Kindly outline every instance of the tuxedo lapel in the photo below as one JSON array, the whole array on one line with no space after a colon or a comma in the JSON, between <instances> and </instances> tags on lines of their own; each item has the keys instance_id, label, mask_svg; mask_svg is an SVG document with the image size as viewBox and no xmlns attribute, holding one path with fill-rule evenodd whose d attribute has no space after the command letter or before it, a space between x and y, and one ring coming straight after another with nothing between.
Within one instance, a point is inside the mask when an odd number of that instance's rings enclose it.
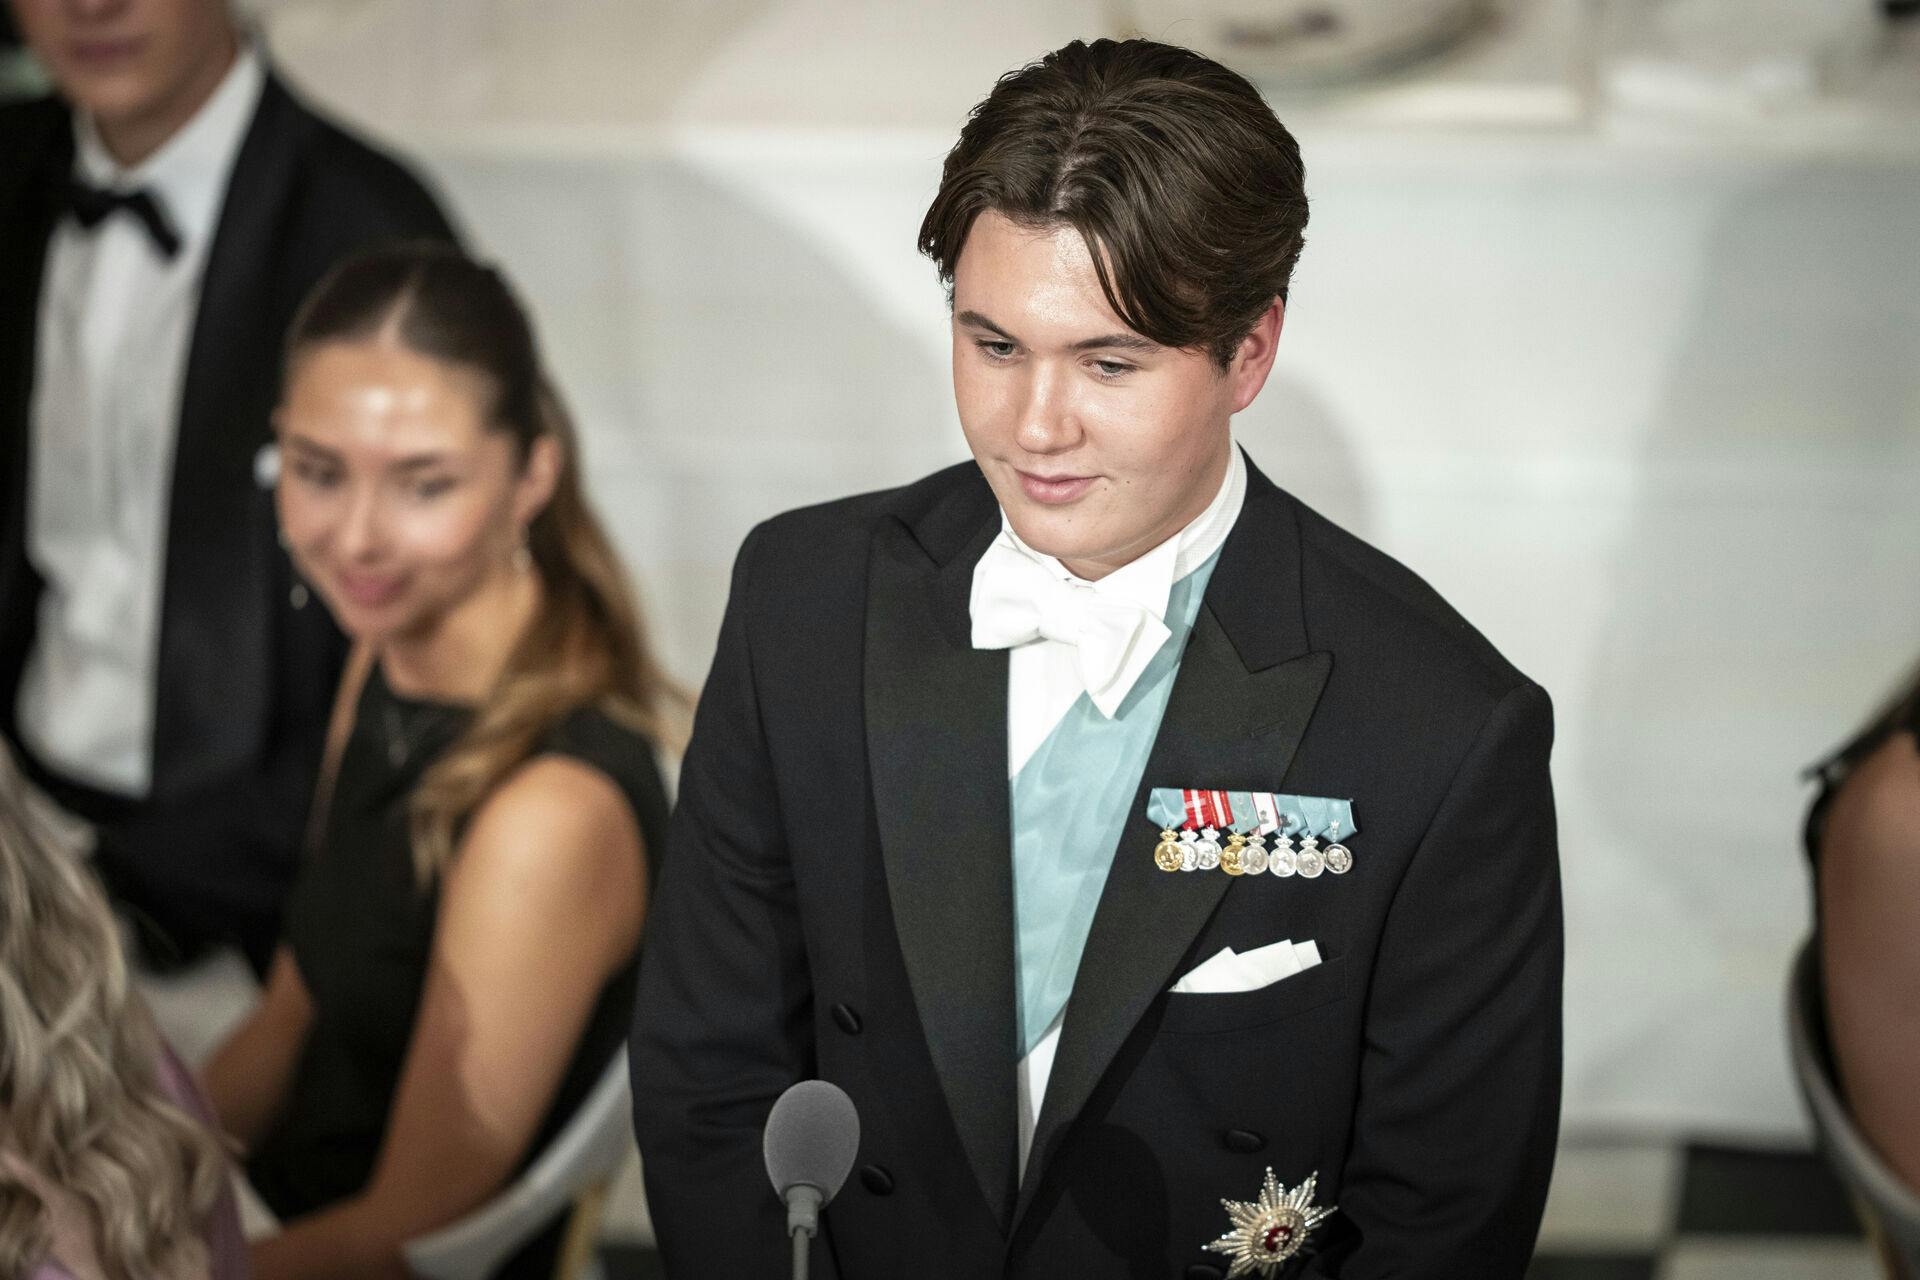
<instances>
[{"instance_id":1,"label":"tuxedo lapel","mask_svg":"<svg viewBox=\"0 0 1920 1280\"><path fill-rule=\"evenodd\" d=\"M1293 503L1250 467L1247 501L1212 576L1130 812L1141 816L1154 786L1257 791L1280 790L1332 667L1331 654L1310 651L1300 608L1297 517ZM1130 817L1117 848L1076 975L1017 1207L1016 1221L1031 1200L1060 1135L1084 1107L1118 1050L1153 1000L1172 983L1176 967L1236 879L1221 873L1167 874L1150 857L1155 832L1145 820Z\"/></svg>"},{"instance_id":2,"label":"tuxedo lapel","mask_svg":"<svg viewBox=\"0 0 1920 1280\"><path fill-rule=\"evenodd\" d=\"M1016 1038L1010 814L1006 745L1006 652L971 647L967 604L973 567L998 528L997 507L977 475L913 525L883 524L871 550L866 627L865 716L876 817L894 922L926 1041L957 1130L993 1215L1004 1225L1011 1208L1017 1147L1014 1071Z\"/></svg>"},{"instance_id":3,"label":"tuxedo lapel","mask_svg":"<svg viewBox=\"0 0 1920 1280\"><path fill-rule=\"evenodd\" d=\"M271 495L255 478L255 458L270 439L270 416L278 386L283 336L278 330L290 303L276 294L284 284L272 269L300 154L296 108L271 75L237 157L209 253L184 378L171 493L158 667L153 790L157 799L180 794L264 755L272 691L274 606Z\"/></svg>"}]
</instances>

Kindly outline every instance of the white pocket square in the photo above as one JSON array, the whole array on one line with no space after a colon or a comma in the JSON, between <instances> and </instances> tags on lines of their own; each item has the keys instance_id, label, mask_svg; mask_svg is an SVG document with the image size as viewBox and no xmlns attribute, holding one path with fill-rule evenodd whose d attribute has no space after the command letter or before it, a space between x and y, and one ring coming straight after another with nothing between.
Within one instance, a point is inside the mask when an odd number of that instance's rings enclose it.
<instances>
[{"instance_id":1,"label":"white pocket square","mask_svg":"<svg viewBox=\"0 0 1920 1280\"><path fill-rule=\"evenodd\" d=\"M1321 963L1321 957L1315 942L1310 940L1298 942L1284 940L1240 953L1227 946L1173 983L1170 992L1180 994L1227 994L1259 990Z\"/></svg>"}]
</instances>

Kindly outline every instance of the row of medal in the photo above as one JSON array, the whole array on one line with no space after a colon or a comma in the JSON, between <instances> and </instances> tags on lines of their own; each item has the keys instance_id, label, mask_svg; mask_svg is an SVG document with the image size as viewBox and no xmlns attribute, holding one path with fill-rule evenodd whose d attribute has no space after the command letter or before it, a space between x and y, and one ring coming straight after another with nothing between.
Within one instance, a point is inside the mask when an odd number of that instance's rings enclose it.
<instances>
[{"instance_id":1,"label":"row of medal","mask_svg":"<svg viewBox=\"0 0 1920 1280\"><path fill-rule=\"evenodd\" d=\"M1349 835L1354 830L1349 803L1306 797L1285 797L1267 793L1226 792L1167 788L1153 791L1148 816L1164 825L1154 851L1155 864L1164 872L1222 870L1231 876L1266 874L1314 879L1326 871L1341 876L1353 868L1353 853L1339 841L1344 813ZM1317 803L1323 813L1311 817L1305 810ZM1324 833L1330 842L1323 848L1318 837ZM1273 836L1273 849L1266 848L1266 837ZM1221 827L1228 832L1224 845L1220 838Z\"/></svg>"}]
</instances>

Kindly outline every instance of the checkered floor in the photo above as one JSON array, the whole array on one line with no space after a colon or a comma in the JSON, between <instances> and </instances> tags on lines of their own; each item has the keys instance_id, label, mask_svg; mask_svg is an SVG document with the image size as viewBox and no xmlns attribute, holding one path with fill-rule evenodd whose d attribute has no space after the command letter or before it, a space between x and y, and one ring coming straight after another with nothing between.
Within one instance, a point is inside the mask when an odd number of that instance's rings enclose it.
<instances>
[{"instance_id":1,"label":"checkered floor","mask_svg":"<svg viewBox=\"0 0 1920 1280\"><path fill-rule=\"evenodd\" d=\"M1633 1145L1563 1147L1530 1280L1881 1280L1845 1193L1822 1162L1811 1154L1692 1144L1680 1147Z\"/></svg>"},{"instance_id":2,"label":"checkered floor","mask_svg":"<svg viewBox=\"0 0 1920 1280\"><path fill-rule=\"evenodd\" d=\"M1559 1159L1539 1249L1528 1280L1882 1280L1841 1188L1815 1156L1693 1144L1687 1146L1611 1144L1564 1146ZM612 1246L604 1252L607 1280L659 1280L664 1274L655 1255L643 1248Z\"/></svg>"}]
</instances>

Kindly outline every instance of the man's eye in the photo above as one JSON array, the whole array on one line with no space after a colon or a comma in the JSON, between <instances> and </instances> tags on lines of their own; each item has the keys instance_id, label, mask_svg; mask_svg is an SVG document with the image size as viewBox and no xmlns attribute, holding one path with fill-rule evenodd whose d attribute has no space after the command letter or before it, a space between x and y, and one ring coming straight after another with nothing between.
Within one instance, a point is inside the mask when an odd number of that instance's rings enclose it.
<instances>
[{"instance_id":1,"label":"man's eye","mask_svg":"<svg viewBox=\"0 0 1920 1280\"><path fill-rule=\"evenodd\" d=\"M443 477L415 481L410 487L411 495L419 499L432 499L445 493L453 487L453 480Z\"/></svg>"},{"instance_id":2,"label":"man's eye","mask_svg":"<svg viewBox=\"0 0 1920 1280\"><path fill-rule=\"evenodd\" d=\"M1011 341L982 340L975 343L990 359L1003 360L1009 359L1013 356L1015 348Z\"/></svg>"},{"instance_id":3,"label":"man's eye","mask_svg":"<svg viewBox=\"0 0 1920 1280\"><path fill-rule=\"evenodd\" d=\"M1101 376L1109 378L1117 378L1134 371L1135 366L1121 362L1106 360L1094 361L1097 370Z\"/></svg>"}]
</instances>

